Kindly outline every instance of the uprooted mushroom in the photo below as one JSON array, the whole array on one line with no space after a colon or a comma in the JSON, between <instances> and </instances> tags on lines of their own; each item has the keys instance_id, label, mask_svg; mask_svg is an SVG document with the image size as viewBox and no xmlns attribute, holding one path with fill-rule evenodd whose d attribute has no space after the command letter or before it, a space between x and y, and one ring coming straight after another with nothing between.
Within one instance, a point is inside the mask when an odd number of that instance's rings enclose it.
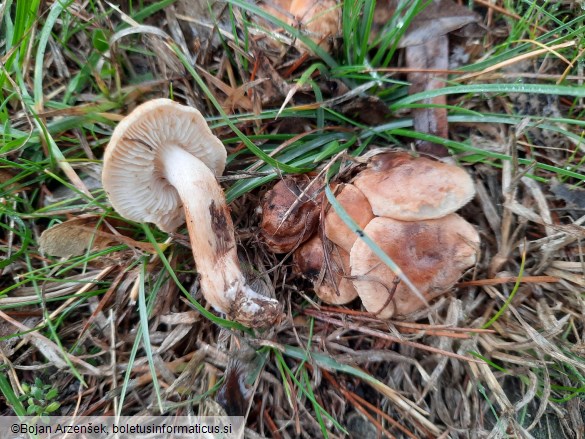
<instances>
[{"instance_id":1,"label":"uprooted mushroom","mask_svg":"<svg viewBox=\"0 0 585 439\"><path fill-rule=\"evenodd\" d=\"M335 304L348 303L359 295L365 309L381 318L408 314L423 308L431 300L451 289L466 269L474 265L479 245L479 236L475 228L455 212L471 200L475 192L471 178L462 168L423 157L415 157L403 152L379 154L348 184L341 184L334 187L337 201L358 226L395 262L423 296L418 296L376 255L371 247L348 227L327 202L317 209L322 213L321 231L303 244L305 236L295 235L297 246L294 255L295 269L314 282L316 294L325 302Z\"/></svg>"},{"instance_id":2,"label":"uprooted mushroom","mask_svg":"<svg viewBox=\"0 0 585 439\"><path fill-rule=\"evenodd\" d=\"M134 221L155 223L164 232L172 232L186 221L202 292L207 301L218 311L225 313L229 318L251 327L269 326L280 316L281 308L277 301L253 291L248 285L239 265L233 224L223 191L215 177L223 172L227 153L220 140L212 134L203 117L196 109L179 104L167 99L155 99L141 105L119 123L114 131L104 155L103 186L114 208L124 217Z\"/></svg>"}]
</instances>

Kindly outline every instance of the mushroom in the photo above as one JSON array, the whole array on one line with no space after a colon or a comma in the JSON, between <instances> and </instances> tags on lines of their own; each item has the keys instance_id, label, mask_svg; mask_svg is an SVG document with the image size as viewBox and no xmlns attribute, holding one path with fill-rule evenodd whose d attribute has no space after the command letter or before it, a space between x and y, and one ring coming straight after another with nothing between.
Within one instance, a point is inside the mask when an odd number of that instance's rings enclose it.
<instances>
[{"instance_id":1,"label":"mushroom","mask_svg":"<svg viewBox=\"0 0 585 439\"><path fill-rule=\"evenodd\" d=\"M229 318L251 327L267 326L280 317L281 307L277 301L257 293L249 287L240 269L233 225L223 192L215 177L223 172L227 153L219 139L213 135L199 111L166 99L155 99L139 106L116 126L105 153L102 179L104 188L114 208L125 218L140 222L152 222L165 232L172 232L186 220L192 249L204 297L218 311L225 313Z\"/></svg>"},{"instance_id":2,"label":"mushroom","mask_svg":"<svg viewBox=\"0 0 585 439\"><path fill-rule=\"evenodd\" d=\"M336 0L292 0L289 11L294 20L290 20L290 24L294 26L302 25L306 29L308 34L313 41L326 49L330 46L329 39L337 36L340 32L341 9ZM297 46L301 51L306 51L306 46L298 41Z\"/></svg>"},{"instance_id":3,"label":"mushroom","mask_svg":"<svg viewBox=\"0 0 585 439\"><path fill-rule=\"evenodd\" d=\"M319 202L322 196L316 192L321 188L318 182L314 182L305 174L296 176L287 176L266 193L263 201L261 228L263 238L268 247L275 253L288 253L310 238L315 231L318 224L320 209Z\"/></svg>"},{"instance_id":4,"label":"mushroom","mask_svg":"<svg viewBox=\"0 0 585 439\"><path fill-rule=\"evenodd\" d=\"M349 184L341 185L341 189L336 197L338 202L346 212L356 223L361 228L365 227L374 216L369 202L360 189L353 185ZM324 219L325 227L325 233L327 238L347 252L349 252L357 239L357 235L347 227L345 223L337 214L334 209L330 208L326 214Z\"/></svg>"},{"instance_id":5,"label":"mushroom","mask_svg":"<svg viewBox=\"0 0 585 439\"><path fill-rule=\"evenodd\" d=\"M329 253L329 257L327 261L325 257L325 252L321 238L317 234L298 248L293 255L294 267L296 271L301 273L305 277L313 282L317 295L325 302L331 304L345 304L350 302L356 298L358 294L353 285L350 278L350 260L349 253L333 243L333 247Z\"/></svg>"},{"instance_id":6,"label":"mushroom","mask_svg":"<svg viewBox=\"0 0 585 439\"><path fill-rule=\"evenodd\" d=\"M323 225L324 233L317 234L301 245L310 235L304 232L313 229L314 216L298 215L300 207L291 207L305 189L307 182L291 184L291 180L279 182L265 199L263 224L281 224L281 233L293 234L292 247L298 246L293 255L294 269L313 282L316 294L325 302L333 304L346 304L359 295L366 309L381 318L408 314L423 308L429 301L450 289L467 268L475 264L480 240L474 227L454 212L465 205L475 194L472 178L461 168L424 157L416 157L404 152L392 152L375 155L369 162L368 167L357 175L352 182L335 187L337 201L358 226L398 265L422 296L417 295L386 266L364 241L349 229L332 208L320 208L317 202L327 202L313 195L309 211L314 214L324 211ZM282 222L286 212L297 215L287 223Z\"/></svg>"},{"instance_id":7,"label":"mushroom","mask_svg":"<svg viewBox=\"0 0 585 439\"><path fill-rule=\"evenodd\" d=\"M466 204L473 198L475 191L473 181L464 169L424 157L414 157L406 152L380 154L371 161L369 168L361 172L352 183L361 190L370 203L374 215L406 221L412 221L439 218L454 212Z\"/></svg>"},{"instance_id":8,"label":"mushroom","mask_svg":"<svg viewBox=\"0 0 585 439\"><path fill-rule=\"evenodd\" d=\"M442 218L420 221L401 221L389 218L378 217L369 222L364 230L378 245L403 271L428 301L436 297L453 286L465 269L475 264L479 243L479 235L473 226L456 214L451 214ZM421 299L412 293L407 286L399 282L397 277L377 256L364 241L358 240L351 249L350 256L351 273L354 285L366 309L380 318L389 318L395 315L404 315L416 311L425 305Z\"/></svg>"}]
</instances>

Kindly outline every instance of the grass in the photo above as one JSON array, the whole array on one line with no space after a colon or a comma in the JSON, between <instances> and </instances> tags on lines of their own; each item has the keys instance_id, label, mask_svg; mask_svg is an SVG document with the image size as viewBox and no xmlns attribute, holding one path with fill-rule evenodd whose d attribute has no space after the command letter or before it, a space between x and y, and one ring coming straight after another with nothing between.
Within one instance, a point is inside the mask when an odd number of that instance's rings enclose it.
<instances>
[{"instance_id":1,"label":"grass","mask_svg":"<svg viewBox=\"0 0 585 439\"><path fill-rule=\"evenodd\" d=\"M247 423L251 437L331 437L363 435L348 422L356 416L387 437L409 437L481 435L543 437L547 423L558 423L556 438L578 430L585 400L582 221L583 205L566 204L549 190L557 181L576 191L584 181L583 11L569 4L502 1L492 8L475 2L487 31L482 37L453 40L453 44L469 43L470 61L452 69L445 88L410 95L398 43L408 24L424 9L427 1L412 1L380 29L370 0L340 1L344 27L330 52L294 27L243 0L227 0L225 20L210 20L212 36L192 39L190 18L178 1L130 2L124 10L99 1L68 2L8 1L0 5L0 321L2 415L27 413L22 400L28 382L51 383L58 391L56 412L69 415L79 400L79 413L110 414L207 412L242 343L267 356L264 368L258 373ZM344 307L316 307L313 291L291 271L290 260L270 254L257 237L259 216L255 213L264 192L283 174L327 172L330 179L346 179L373 148L408 148L418 138L446 146L460 164L466 167L484 193L460 212L480 229L483 243L479 265L463 281L493 279L495 274L516 277L513 282L471 285L437 301L415 322L381 322L360 313L359 303ZM229 152L225 186L245 258L256 274L286 307L286 320L264 332L252 331L210 312L201 296L183 229L169 236L148 226L124 221L112 210L102 189L92 187L90 177L99 177L102 152L116 123L129 109L148 98L167 96L200 107ZM80 254L62 258L40 254L39 241L44 229L88 214L92 243ZM412 109L430 106L423 99L447 95L449 140L413 130ZM300 41L317 55L303 57L294 46L272 42L267 22L281 29L279 41ZM253 109L243 108L236 89L259 78L268 76L272 91L261 83L247 91ZM368 106L355 113L346 104L364 101L385 107L391 115L380 123ZM530 107L521 97L543 102L552 113ZM533 276L555 277L553 283L531 282ZM222 92L200 69L223 82ZM371 29L379 29L377 38L370 39ZM127 240L116 241L114 230Z\"/></svg>"}]
</instances>

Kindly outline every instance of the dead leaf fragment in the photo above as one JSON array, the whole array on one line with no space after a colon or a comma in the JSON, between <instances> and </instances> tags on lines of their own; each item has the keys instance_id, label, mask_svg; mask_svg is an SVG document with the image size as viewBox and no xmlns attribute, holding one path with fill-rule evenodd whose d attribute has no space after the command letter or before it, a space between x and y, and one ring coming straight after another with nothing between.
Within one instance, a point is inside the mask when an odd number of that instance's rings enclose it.
<instances>
[{"instance_id":1,"label":"dead leaf fragment","mask_svg":"<svg viewBox=\"0 0 585 439\"><path fill-rule=\"evenodd\" d=\"M407 65L410 69L419 70L408 73L408 79L411 84L408 94L415 94L445 87L447 75L435 73L429 74L424 70L446 70L448 66L448 37L443 35L421 45L406 48L406 57ZM412 111L414 127L416 131L444 138L448 138L447 103L445 94L429 99L425 99L422 103L434 105L430 107L414 108ZM423 140L416 141L418 151L441 157L449 155L447 149L442 145Z\"/></svg>"},{"instance_id":2,"label":"dead leaf fragment","mask_svg":"<svg viewBox=\"0 0 585 439\"><path fill-rule=\"evenodd\" d=\"M9 181L13 179L16 175L14 171L4 168L0 168L0 193L8 194L9 193L15 191L27 189L26 187L19 188L19 185L16 183L5 184Z\"/></svg>"},{"instance_id":3,"label":"dead leaf fragment","mask_svg":"<svg viewBox=\"0 0 585 439\"><path fill-rule=\"evenodd\" d=\"M402 48L422 44L478 21L479 16L469 9L456 3L451 0L433 0L413 19L404 36L399 42L398 47ZM374 33L378 34L393 16L398 8L399 4L399 0L377 0L374 17ZM403 12L408 10L409 4L400 8Z\"/></svg>"},{"instance_id":4,"label":"dead leaf fragment","mask_svg":"<svg viewBox=\"0 0 585 439\"><path fill-rule=\"evenodd\" d=\"M69 220L45 230L42 234L39 240L39 249L41 253L52 256L63 257L79 256L85 253L88 249L97 250L104 249L116 244L123 243L147 252L155 254L157 252L151 244L139 242L122 235L116 235L109 232L105 224L100 221L100 217L95 215L88 215Z\"/></svg>"},{"instance_id":5,"label":"dead leaf fragment","mask_svg":"<svg viewBox=\"0 0 585 439\"><path fill-rule=\"evenodd\" d=\"M551 192L559 198L570 206L575 206L584 210L585 206L585 189L576 187L572 188L568 185L560 183L557 181L553 181L550 188Z\"/></svg>"}]
</instances>

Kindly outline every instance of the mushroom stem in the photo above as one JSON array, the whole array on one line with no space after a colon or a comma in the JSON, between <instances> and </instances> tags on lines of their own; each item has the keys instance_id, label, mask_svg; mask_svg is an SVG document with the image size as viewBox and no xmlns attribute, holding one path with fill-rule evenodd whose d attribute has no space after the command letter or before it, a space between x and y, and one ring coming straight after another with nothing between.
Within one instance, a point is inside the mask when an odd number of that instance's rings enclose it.
<instances>
[{"instance_id":1,"label":"mushroom stem","mask_svg":"<svg viewBox=\"0 0 585 439\"><path fill-rule=\"evenodd\" d=\"M191 244L203 294L206 299L216 310L226 313L229 318L252 327L264 326L267 321L274 321L280 312L280 307L277 301L257 293L248 286L239 266L233 224L223 191L219 185L213 172L200 160L177 145L167 145L162 156L163 175L177 191L182 202Z\"/></svg>"}]
</instances>

